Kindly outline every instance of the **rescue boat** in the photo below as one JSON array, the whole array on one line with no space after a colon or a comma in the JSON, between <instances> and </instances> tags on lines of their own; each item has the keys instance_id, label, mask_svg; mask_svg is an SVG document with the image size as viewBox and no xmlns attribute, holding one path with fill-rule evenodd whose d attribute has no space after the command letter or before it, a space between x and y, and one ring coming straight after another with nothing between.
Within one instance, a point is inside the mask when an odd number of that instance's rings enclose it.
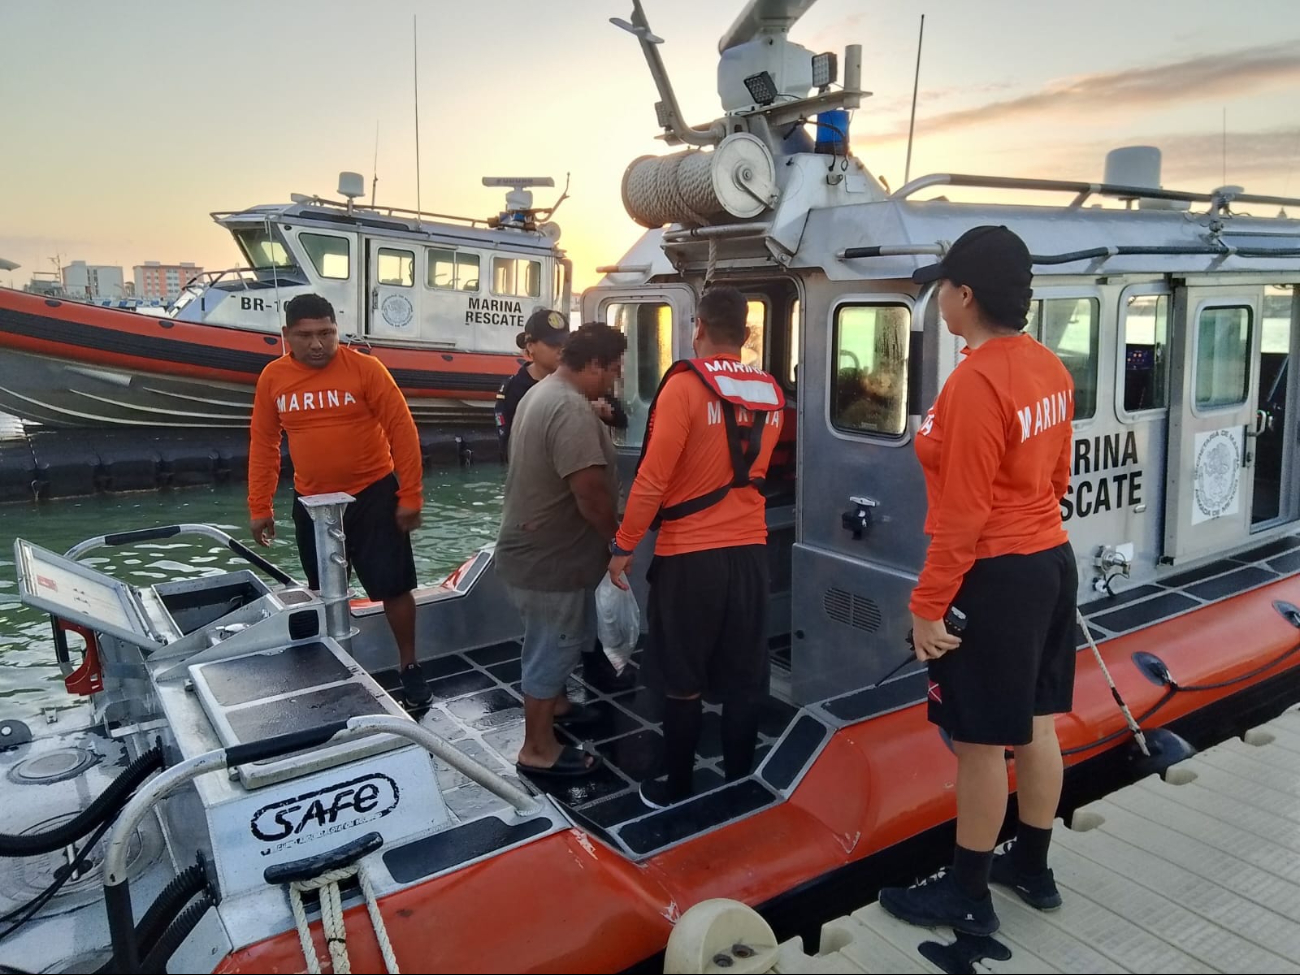
<instances>
[{"instance_id":1,"label":"rescue boat","mask_svg":"<svg viewBox=\"0 0 1300 975\"><path fill-rule=\"evenodd\" d=\"M935 174L890 193L848 152L848 112L861 102L860 48L845 49L840 90L829 58L796 46L786 34L810 4L751 2L722 40L719 85L725 116L700 127L682 122L645 14L636 0L629 22L659 86L666 139L699 149L632 163L624 180L624 204L649 232L583 299L585 318L615 322L628 333L621 463L629 483L649 402L666 367L688 350L694 302L708 279L744 290L764 367L786 382L796 462L767 480L773 673L757 767L745 780L723 782L714 709L706 713L694 798L660 811L642 805L636 783L657 770L658 704L643 688L608 694L574 677L568 690L600 714L579 736L608 760L600 772L561 788L512 776L523 727L517 620L483 548L442 585L418 592L418 641L435 700L423 713L404 709L382 607L350 599L341 563L343 495L311 498L323 588L314 593L218 530L192 524L101 536L60 555L20 539L15 558L21 599L50 613L69 689L88 703L50 728L0 723L9 802L0 805L6 925L0 959L21 970L232 972L363 971L597 972L653 969L677 918L698 901L725 896L761 909L783 938L842 912L845 890L861 903L881 885L927 875L951 849L956 759L925 715L926 680L906 644L907 598L924 558L924 485L910 442L959 352L937 315L933 288L912 285L909 274L972 225L1004 222L1028 242L1035 260L1033 336L1060 354L1076 379L1075 461L1065 520L1080 562L1080 629L1075 708L1056 722L1068 766L1063 813L1123 780L1158 772L1190 751L1249 728L1300 699L1300 481L1293 476L1300 410L1290 356L1300 335L1300 221L1245 212L1300 204L1226 188L1207 194L1162 188L1150 151L1118 153L1100 184ZM250 569L133 589L82 560L102 545L143 545L184 532L202 532L250 561ZM1022 191L1024 205L956 203L919 195L952 185ZM652 537L634 560L633 588L643 602ZM797 132L815 114L821 138Z\"/></svg>"},{"instance_id":2,"label":"rescue boat","mask_svg":"<svg viewBox=\"0 0 1300 975\"><path fill-rule=\"evenodd\" d=\"M484 220L357 203L365 188L358 173L341 173L338 190L344 202L292 193L292 203L211 214L232 236L247 266L205 273L188 283L166 315L151 314L0 288L0 411L49 427L248 428L255 384L262 367L282 353L283 304L299 294L318 293L335 305L342 341L383 361L406 396L418 424L491 424L491 405L500 383L522 364L515 338L535 308L569 308L571 263L558 246L559 226L549 219L563 197L549 208L534 208L531 187L555 185L550 178L484 178L484 184L508 187L505 210Z\"/></svg>"}]
</instances>

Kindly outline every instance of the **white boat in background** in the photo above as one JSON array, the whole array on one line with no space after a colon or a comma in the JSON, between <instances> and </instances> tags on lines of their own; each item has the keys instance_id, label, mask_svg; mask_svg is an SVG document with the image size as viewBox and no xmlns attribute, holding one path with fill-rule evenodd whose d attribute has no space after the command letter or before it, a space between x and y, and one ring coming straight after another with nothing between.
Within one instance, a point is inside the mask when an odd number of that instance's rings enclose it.
<instances>
[{"instance_id":1,"label":"white boat in background","mask_svg":"<svg viewBox=\"0 0 1300 975\"><path fill-rule=\"evenodd\" d=\"M419 424L489 424L496 388L521 364L515 338L535 308L570 308L572 266L558 245L559 227L549 218L564 197L548 208L534 208L531 187L554 187L551 178L484 178L484 184L508 188L504 211L483 219L358 204L364 188L359 174L341 173L338 201L293 193L291 202L211 214L231 234L247 266L203 274L189 283L165 316L0 288L0 409L48 427L244 428L249 423L254 383L263 366L281 353L282 306L294 296L314 291L333 302L344 340L384 362L405 394Z\"/></svg>"}]
</instances>

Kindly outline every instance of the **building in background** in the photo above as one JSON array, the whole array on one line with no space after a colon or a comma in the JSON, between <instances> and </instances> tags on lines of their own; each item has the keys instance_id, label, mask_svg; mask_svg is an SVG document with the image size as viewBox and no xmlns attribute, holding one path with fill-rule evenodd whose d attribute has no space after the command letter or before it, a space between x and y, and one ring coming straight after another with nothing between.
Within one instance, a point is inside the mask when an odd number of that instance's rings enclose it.
<instances>
[{"instance_id":1,"label":"building in background","mask_svg":"<svg viewBox=\"0 0 1300 975\"><path fill-rule=\"evenodd\" d=\"M182 289L193 279L202 274L204 269L190 262L182 262L178 264L165 264L155 261L148 261L134 267L134 280L135 296L142 299L158 299L168 302L174 301L179 295Z\"/></svg>"},{"instance_id":2,"label":"building in background","mask_svg":"<svg viewBox=\"0 0 1300 975\"><path fill-rule=\"evenodd\" d=\"M62 285L67 294L77 297L100 298L123 298L125 294L123 269L119 266L91 265L79 259L61 268Z\"/></svg>"}]
</instances>

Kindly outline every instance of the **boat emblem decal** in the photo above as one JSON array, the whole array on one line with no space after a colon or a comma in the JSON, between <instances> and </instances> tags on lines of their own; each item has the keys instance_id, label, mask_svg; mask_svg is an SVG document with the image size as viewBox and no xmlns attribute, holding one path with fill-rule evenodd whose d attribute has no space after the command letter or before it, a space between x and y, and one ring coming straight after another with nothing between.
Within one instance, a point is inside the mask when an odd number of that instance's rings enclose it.
<instances>
[{"instance_id":1,"label":"boat emblem decal","mask_svg":"<svg viewBox=\"0 0 1300 975\"><path fill-rule=\"evenodd\" d=\"M381 773L372 773L344 782L332 784L295 797L282 799L262 807L252 816L249 829L257 839L272 846L262 851L263 855L327 835L337 833L357 825L387 816L395 810L400 800L400 790L393 778Z\"/></svg>"},{"instance_id":2,"label":"boat emblem decal","mask_svg":"<svg viewBox=\"0 0 1300 975\"><path fill-rule=\"evenodd\" d=\"M1239 483L1242 452L1236 429L1227 428L1198 434L1195 443L1195 479L1194 488L1195 506L1192 512L1192 523L1197 524L1223 516L1237 513L1239 509Z\"/></svg>"},{"instance_id":3,"label":"boat emblem decal","mask_svg":"<svg viewBox=\"0 0 1300 975\"><path fill-rule=\"evenodd\" d=\"M413 317L413 307L409 299L399 294L391 294L384 298L381 305L381 312L386 323L395 328L403 328L409 325Z\"/></svg>"}]
</instances>

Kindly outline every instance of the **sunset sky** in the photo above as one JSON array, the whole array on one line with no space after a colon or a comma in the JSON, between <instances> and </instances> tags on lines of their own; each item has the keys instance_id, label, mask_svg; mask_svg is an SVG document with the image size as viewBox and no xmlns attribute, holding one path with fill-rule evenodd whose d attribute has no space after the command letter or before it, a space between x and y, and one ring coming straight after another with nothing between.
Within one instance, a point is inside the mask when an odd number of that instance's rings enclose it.
<instances>
[{"instance_id":1,"label":"sunset sky","mask_svg":"<svg viewBox=\"0 0 1300 975\"><path fill-rule=\"evenodd\" d=\"M480 186L484 174L551 175L559 188L572 173L571 198L556 215L581 287L595 282L594 266L615 261L641 231L623 213L618 186L631 159L657 151L653 86L634 39L607 22L630 14L631 0L481 0L477 3L319 0L225 0L214 2L5 0L0 6L0 255L23 266L0 280L20 286L55 257L121 265L189 260L213 269L237 264L236 249L208 212L288 200L290 191L333 195L340 169L372 174L378 125L378 202L413 207L416 201L412 85L412 14L418 15L422 203L426 209L486 217L500 208L500 191ZM1223 120L1227 118L1226 180L1262 193L1300 195L1300 4L1293 0L1179 0L1097 0L1084 6L1019 0L821 0L793 30L793 39L816 51L864 45L863 86L874 93L853 118L854 154L896 188L901 184L918 19L927 14L913 177L935 170L1099 180L1108 148L1151 143L1164 151L1164 185L1206 190L1224 183ZM741 7L739 0L644 0L688 120L700 124L720 114L715 90L716 42Z\"/></svg>"}]
</instances>

